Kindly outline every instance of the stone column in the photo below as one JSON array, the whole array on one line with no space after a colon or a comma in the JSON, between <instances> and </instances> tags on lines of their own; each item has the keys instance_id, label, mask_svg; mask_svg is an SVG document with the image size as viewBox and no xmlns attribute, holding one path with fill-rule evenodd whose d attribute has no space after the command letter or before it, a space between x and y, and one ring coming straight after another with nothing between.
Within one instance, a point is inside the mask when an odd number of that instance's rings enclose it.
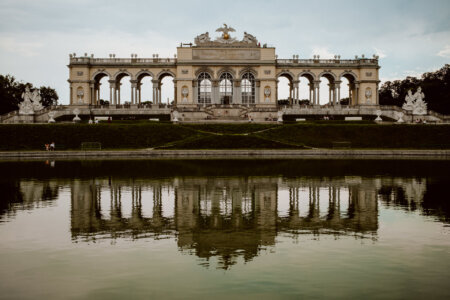
<instances>
[{"instance_id":1,"label":"stone column","mask_svg":"<svg viewBox=\"0 0 450 300\"><path fill-rule=\"evenodd\" d=\"M91 105L95 105L95 92L94 87L95 87L94 83L91 83L90 86L90 103Z\"/></svg>"},{"instance_id":2,"label":"stone column","mask_svg":"<svg viewBox=\"0 0 450 300\"><path fill-rule=\"evenodd\" d=\"M356 96L355 105L359 104L359 83L356 83L355 86L356 92Z\"/></svg>"},{"instance_id":3,"label":"stone column","mask_svg":"<svg viewBox=\"0 0 450 300\"><path fill-rule=\"evenodd\" d=\"M70 103L72 106L73 102L73 89L74 88L70 87Z\"/></svg>"},{"instance_id":4,"label":"stone column","mask_svg":"<svg viewBox=\"0 0 450 300\"><path fill-rule=\"evenodd\" d=\"M115 81L113 80L109 80L110 86L110 97L109 101L111 105L115 105L116 104L115 101L116 94L115 93Z\"/></svg>"},{"instance_id":5,"label":"stone column","mask_svg":"<svg viewBox=\"0 0 450 300\"><path fill-rule=\"evenodd\" d=\"M260 98L260 86L261 88L260 80L256 80L255 85L255 104L257 103L261 103Z\"/></svg>"},{"instance_id":6,"label":"stone column","mask_svg":"<svg viewBox=\"0 0 450 300\"><path fill-rule=\"evenodd\" d=\"M198 104L198 91L197 80L193 80L192 83L192 87L193 91L192 96L192 104Z\"/></svg>"},{"instance_id":7,"label":"stone column","mask_svg":"<svg viewBox=\"0 0 450 300\"><path fill-rule=\"evenodd\" d=\"M137 100L137 98L135 98L135 95L137 87L137 81L135 80L130 80L131 86L131 99L130 97L131 104L136 104Z\"/></svg>"},{"instance_id":8,"label":"stone column","mask_svg":"<svg viewBox=\"0 0 450 300\"><path fill-rule=\"evenodd\" d=\"M158 88L159 82L156 80L152 80L153 86L153 99L152 97L153 104L158 104Z\"/></svg>"},{"instance_id":9,"label":"stone column","mask_svg":"<svg viewBox=\"0 0 450 300\"><path fill-rule=\"evenodd\" d=\"M299 100L299 85L300 81L298 80L293 82L294 84L294 104L298 104Z\"/></svg>"},{"instance_id":10,"label":"stone column","mask_svg":"<svg viewBox=\"0 0 450 300\"><path fill-rule=\"evenodd\" d=\"M329 88L329 100L328 104L331 105L332 101L332 85L330 84L328 84Z\"/></svg>"},{"instance_id":11,"label":"stone column","mask_svg":"<svg viewBox=\"0 0 450 300\"><path fill-rule=\"evenodd\" d=\"M219 84L219 80L212 80L212 91L211 100L211 104L221 104L220 97Z\"/></svg>"},{"instance_id":12,"label":"stone column","mask_svg":"<svg viewBox=\"0 0 450 300\"><path fill-rule=\"evenodd\" d=\"M320 81L315 81L314 85L315 91L316 89L315 100L315 105L320 105Z\"/></svg>"},{"instance_id":13,"label":"stone column","mask_svg":"<svg viewBox=\"0 0 450 300\"><path fill-rule=\"evenodd\" d=\"M336 81L335 83L335 87L337 91L336 105L340 105L340 87L341 81Z\"/></svg>"},{"instance_id":14,"label":"stone column","mask_svg":"<svg viewBox=\"0 0 450 300\"><path fill-rule=\"evenodd\" d=\"M377 81L376 88L376 105L379 105L379 84Z\"/></svg>"},{"instance_id":15,"label":"stone column","mask_svg":"<svg viewBox=\"0 0 450 300\"><path fill-rule=\"evenodd\" d=\"M240 81L238 80L237 80L233 82L234 86L233 91L233 103L240 104L242 104L241 89L240 85Z\"/></svg>"}]
</instances>

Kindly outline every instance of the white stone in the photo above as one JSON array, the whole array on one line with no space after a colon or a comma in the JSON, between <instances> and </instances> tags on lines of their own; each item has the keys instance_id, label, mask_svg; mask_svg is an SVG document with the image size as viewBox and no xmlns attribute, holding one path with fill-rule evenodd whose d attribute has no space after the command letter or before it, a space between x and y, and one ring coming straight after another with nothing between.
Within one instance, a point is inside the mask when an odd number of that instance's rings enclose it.
<instances>
[{"instance_id":1,"label":"white stone","mask_svg":"<svg viewBox=\"0 0 450 300\"><path fill-rule=\"evenodd\" d=\"M362 117L345 117L345 121L362 121Z\"/></svg>"},{"instance_id":2,"label":"white stone","mask_svg":"<svg viewBox=\"0 0 450 300\"><path fill-rule=\"evenodd\" d=\"M376 117L375 121L380 122L382 121L381 114L382 116L382 111L380 110L376 110L375 113L377 115L377 119Z\"/></svg>"}]
</instances>

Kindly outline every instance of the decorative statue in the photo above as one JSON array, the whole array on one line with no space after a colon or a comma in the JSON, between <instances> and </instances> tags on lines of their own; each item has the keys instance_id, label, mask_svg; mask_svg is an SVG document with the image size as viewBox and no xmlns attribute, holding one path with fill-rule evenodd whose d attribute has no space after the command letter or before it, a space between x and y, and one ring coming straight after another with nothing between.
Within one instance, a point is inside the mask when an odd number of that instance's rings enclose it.
<instances>
[{"instance_id":1,"label":"decorative statue","mask_svg":"<svg viewBox=\"0 0 450 300\"><path fill-rule=\"evenodd\" d=\"M414 109L414 97L411 90L408 90L408 94L405 97L405 102L402 107L404 110L411 111Z\"/></svg>"},{"instance_id":2,"label":"decorative statue","mask_svg":"<svg viewBox=\"0 0 450 300\"><path fill-rule=\"evenodd\" d=\"M198 44L210 42L209 32L206 32L206 33L198 35L195 39L194 41L198 46Z\"/></svg>"},{"instance_id":3,"label":"decorative statue","mask_svg":"<svg viewBox=\"0 0 450 300\"><path fill-rule=\"evenodd\" d=\"M23 102L19 103L19 114L26 115L30 115L34 114L34 112L42 109L43 108L41 103L40 102L41 98L39 94L39 90L35 89L32 93L29 88L28 85L25 89L25 91L22 95Z\"/></svg>"},{"instance_id":4,"label":"decorative statue","mask_svg":"<svg viewBox=\"0 0 450 300\"><path fill-rule=\"evenodd\" d=\"M413 95L411 90L409 90L407 95L405 98L406 103L402 106L403 109L408 111L412 111L412 114L417 115L426 115L427 113L427 105L425 101L424 100L425 96L420 87L419 86L415 94Z\"/></svg>"},{"instance_id":5,"label":"decorative statue","mask_svg":"<svg viewBox=\"0 0 450 300\"><path fill-rule=\"evenodd\" d=\"M369 88L367 88L365 92L366 102L366 103L370 103L371 102L372 94L372 90Z\"/></svg>"},{"instance_id":6,"label":"decorative statue","mask_svg":"<svg viewBox=\"0 0 450 300\"><path fill-rule=\"evenodd\" d=\"M427 105L424 100L425 97L423 91L422 93L421 87L419 87L414 95L414 99L415 99L414 105L413 114L418 115L426 115L427 113Z\"/></svg>"},{"instance_id":7,"label":"decorative statue","mask_svg":"<svg viewBox=\"0 0 450 300\"><path fill-rule=\"evenodd\" d=\"M231 38L229 34L229 32L235 32L235 29L231 27L228 27L227 24L223 24L224 26L217 29L216 28L216 32L222 32L222 36L217 38L216 41L222 43L231 43L236 42L236 38Z\"/></svg>"},{"instance_id":8,"label":"decorative statue","mask_svg":"<svg viewBox=\"0 0 450 300\"><path fill-rule=\"evenodd\" d=\"M397 123L404 123L404 122L403 118L404 114L403 112L396 112L397 119L398 117Z\"/></svg>"},{"instance_id":9,"label":"decorative statue","mask_svg":"<svg viewBox=\"0 0 450 300\"><path fill-rule=\"evenodd\" d=\"M177 110L173 110L171 114L171 115L172 122L176 122L180 121L178 119L179 114Z\"/></svg>"},{"instance_id":10,"label":"decorative statue","mask_svg":"<svg viewBox=\"0 0 450 300\"><path fill-rule=\"evenodd\" d=\"M277 117L277 122L283 122L283 117L284 111L280 110L277 112L278 119Z\"/></svg>"},{"instance_id":11,"label":"decorative statue","mask_svg":"<svg viewBox=\"0 0 450 300\"><path fill-rule=\"evenodd\" d=\"M382 116L382 111L380 110L376 110L375 113L377 115L377 119L376 117L375 121L380 122L382 121L381 114Z\"/></svg>"},{"instance_id":12,"label":"decorative statue","mask_svg":"<svg viewBox=\"0 0 450 300\"><path fill-rule=\"evenodd\" d=\"M270 99L271 91L270 87L266 86L264 90L265 100L266 102L270 102Z\"/></svg>"},{"instance_id":13,"label":"decorative statue","mask_svg":"<svg viewBox=\"0 0 450 300\"><path fill-rule=\"evenodd\" d=\"M188 87L184 86L183 85L182 92L181 91L183 98L182 97L182 102L186 102L188 101L187 97L189 93L189 91Z\"/></svg>"},{"instance_id":14,"label":"decorative statue","mask_svg":"<svg viewBox=\"0 0 450 300\"><path fill-rule=\"evenodd\" d=\"M250 43L252 43L257 44L258 42L255 36L252 35L246 32L244 32L243 42Z\"/></svg>"}]
</instances>

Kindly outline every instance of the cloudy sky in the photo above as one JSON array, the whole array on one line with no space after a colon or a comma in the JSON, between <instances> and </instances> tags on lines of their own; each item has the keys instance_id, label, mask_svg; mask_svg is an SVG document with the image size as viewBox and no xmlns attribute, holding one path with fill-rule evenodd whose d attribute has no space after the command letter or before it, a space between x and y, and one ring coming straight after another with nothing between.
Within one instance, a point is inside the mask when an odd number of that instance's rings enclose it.
<instances>
[{"instance_id":1,"label":"cloudy sky","mask_svg":"<svg viewBox=\"0 0 450 300\"><path fill-rule=\"evenodd\" d=\"M109 53L115 53L117 57L130 57L130 53L137 53L139 57L150 57L156 52L162 57L173 57L180 42L192 42L196 35L208 31L215 37L215 29L226 23L235 28L237 37L241 38L244 31L251 33L263 43L275 46L279 58L291 58L294 53L303 58L311 58L315 53L325 58L339 54L343 58L352 58L356 55L380 55L380 76L382 81L400 79L409 76L418 76L424 72L438 69L450 61L450 0L397 0L357 1L349 0L331 1L319 0L311 1L253 0L237 1L178 1L168 0L164 1L42 0L0 0L0 74L11 74L17 79L39 86L44 85L54 87L60 95L60 102L69 103L68 67L69 53L92 53L97 57L107 57ZM171 97L170 82L163 91L163 97Z\"/></svg>"}]
</instances>

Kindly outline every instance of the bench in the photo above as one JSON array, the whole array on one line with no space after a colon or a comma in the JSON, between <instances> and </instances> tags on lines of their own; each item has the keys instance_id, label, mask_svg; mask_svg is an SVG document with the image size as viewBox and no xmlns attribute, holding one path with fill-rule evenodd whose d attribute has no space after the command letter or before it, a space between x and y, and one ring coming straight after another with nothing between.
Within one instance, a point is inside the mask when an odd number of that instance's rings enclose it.
<instances>
[{"instance_id":1,"label":"bench","mask_svg":"<svg viewBox=\"0 0 450 300\"><path fill-rule=\"evenodd\" d=\"M345 121L362 121L362 117L345 117Z\"/></svg>"},{"instance_id":2,"label":"bench","mask_svg":"<svg viewBox=\"0 0 450 300\"><path fill-rule=\"evenodd\" d=\"M149 121L160 121L159 118L150 118Z\"/></svg>"},{"instance_id":3,"label":"bench","mask_svg":"<svg viewBox=\"0 0 450 300\"><path fill-rule=\"evenodd\" d=\"M351 148L351 142L345 141L335 141L333 142L332 143L332 148L340 149Z\"/></svg>"},{"instance_id":4,"label":"bench","mask_svg":"<svg viewBox=\"0 0 450 300\"><path fill-rule=\"evenodd\" d=\"M306 119L304 118L296 118L295 121L297 122L302 121L306 121Z\"/></svg>"},{"instance_id":5,"label":"bench","mask_svg":"<svg viewBox=\"0 0 450 300\"><path fill-rule=\"evenodd\" d=\"M94 120L103 121L108 121L108 118L110 117L100 117L96 116L95 118L94 116ZM111 119L112 121L112 118Z\"/></svg>"},{"instance_id":6,"label":"bench","mask_svg":"<svg viewBox=\"0 0 450 300\"><path fill-rule=\"evenodd\" d=\"M81 145L81 150L87 151L88 150L101 150L101 143L99 142L82 142Z\"/></svg>"}]
</instances>

